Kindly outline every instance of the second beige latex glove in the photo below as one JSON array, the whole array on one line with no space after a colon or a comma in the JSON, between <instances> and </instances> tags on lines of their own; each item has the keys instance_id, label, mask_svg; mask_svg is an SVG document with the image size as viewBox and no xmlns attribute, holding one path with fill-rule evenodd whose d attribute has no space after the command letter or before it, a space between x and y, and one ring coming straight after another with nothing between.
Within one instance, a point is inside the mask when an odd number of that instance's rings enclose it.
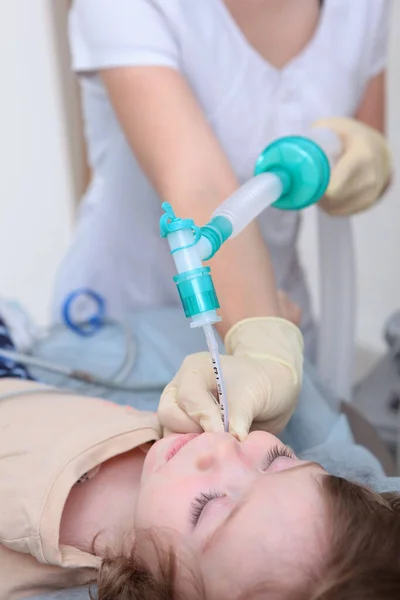
<instances>
[{"instance_id":1,"label":"second beige latex glove","mask_svg":"<svg viewBox=\"0 0 400 600\"><path fill-rule=\"evenodd\" d=\"M221 356L222 373L228 402L229 414L229 431L241 440L246 437L254 422L257 428L276 433L281 432L289 420L296 406L302 380L303 350L303 338L298 328L287 320L276 318L258 318L241 321L230 330L225 339L225 344L228 355ZM210 356L207 352L188 356L172 381L165 389L161 397L158 414L161 425L169 432L184 433L207 431L222 432L223 428L220 410L216 402L216 383Z\"/></svg>"},{"instance_id":2,"label":"second beige latex glove","mask_svg":"<svg viewBox=\"0 0 400 600\"><path fill-rule=\"evenodd\" d=\"M329 129L336 133L343 143L343 151L337 162L332 169L330 183L324 197L319 201L319 206L329 214L335 216L347 216L366 210L378 201L389 184L392 170L390 150L384 136L376 130L354 119L339 117L318 120L313 126Z\"/></svg>"}]
</instances>

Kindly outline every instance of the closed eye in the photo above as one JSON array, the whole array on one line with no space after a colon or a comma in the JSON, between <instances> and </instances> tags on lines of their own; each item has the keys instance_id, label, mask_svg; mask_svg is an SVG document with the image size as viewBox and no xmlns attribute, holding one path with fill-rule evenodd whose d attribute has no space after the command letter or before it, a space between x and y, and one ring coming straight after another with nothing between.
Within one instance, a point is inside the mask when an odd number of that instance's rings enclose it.
<instances>
[{"instance_id":1,"label":"closed eye","mask_svg":"<svg viewBox=\"0 0 400 600\"><path fill-rule=\"evenodd\" d=\"M295 458L294 452L288 447L284 445L278 445L277 445L270 449L265 456L263 460L261 470L265 471L271 466L274 461L280 457Z\"/></svg>"},{"instance_id":2,"label":"closed eye","mask_svg":"<svg viewBox=\"0 0 400 600\"><path fill-rule=\"evenodd\" d=\"M191 505L190 518L191 523L196 526L204 510L208 503L215 499L223 497L225 495L212 490L211 492L207 493L202 493L193 501Z\"/></svg>"}]
</instances>

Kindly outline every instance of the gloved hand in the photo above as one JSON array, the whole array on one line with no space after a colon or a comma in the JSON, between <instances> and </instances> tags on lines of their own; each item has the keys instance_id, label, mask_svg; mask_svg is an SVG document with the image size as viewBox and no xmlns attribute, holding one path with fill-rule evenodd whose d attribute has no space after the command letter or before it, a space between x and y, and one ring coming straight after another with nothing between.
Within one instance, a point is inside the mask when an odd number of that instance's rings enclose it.
<instances>
[{"instance_id":1,"label":"gloved hand","mask_svg":"<svg viewBox=\"0 0 400 600\"><path fill-rule=\"evenodd\" d=\"M336 216L345 216L357 213L367 209L379 200L389 183L391 175L391 154L387 143L383 135L373 128L353 119L339 117L320 120L313 124L313 127L322 127L332 130L341 138L344 149L342 155L332 169L331 180L324 197L320 200L319 204L328 214Z\"/></svg>"},{"instance_id":2,"label":"gloved hand","mask_svg":"<svg viewBox=\"0 0 400 600\"><path fill-rule=\"evenodd\" d=\"M229 431L242 441L247 435L254 421L258 428L274 433L282 431L295 409L302 382L303 342L302 335L297 327L288 321L278 318L256 318L240 321L226 334L225 345L228 355L221 355L221 366L229 408ZM188 356L172 381L165 389L161 397L158 412L160 423L168 432L185 433L208 431L219 432L224 430L219 407L216 403L217 394L215 377L209 353L205 352Z\"/></svg>"}]
</instances>

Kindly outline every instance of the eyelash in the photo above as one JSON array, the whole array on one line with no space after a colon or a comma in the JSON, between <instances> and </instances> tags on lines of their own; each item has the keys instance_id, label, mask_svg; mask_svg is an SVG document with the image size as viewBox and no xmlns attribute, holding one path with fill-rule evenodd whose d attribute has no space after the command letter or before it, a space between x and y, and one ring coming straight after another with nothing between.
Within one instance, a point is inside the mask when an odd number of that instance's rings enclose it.
<instances>
[{"instance_id":1,"label":"eyelash","mask_svg":"<svg viewBox=\"0 0 400 600\"><path fill-rule=\"evenodd\" d=\"M223 494L219 493L216 491L212 491L208 493L202 493L191 503L190 520L194 527L196 526L207 504L213 500L223 497ZM277 445L269 450L264 458L262 466L262 470L265 471L277 458L282 457L293 458L294 454L288 447L281 445Z\"/></svg>"},{"instance_id":2,"label":"eyelash","mask_svg":"<svg viewBox=\"0 0 400 600\"><path fill-rule=\"evenodd\" d=\"M203 511L208 503L213 500L219 498L223 497L223 495L215 491L212 491L208 493L202 493L197 497L195 499L191 504L191 511L190 520L193 525L196 526L200 518Z\"/></svg>"},{"instance_id":3,"label":"eyelash","mask_svg":"<svg viewBox=\"0 0 400 600\"><path fill-rule=\"evenodd\" d=\"M294 457L294 453L287 447L282 445L277 445L269 450L266 455L263 461L262 467L262 471L266 471L276 459L283 456L283 457L292 458Z\"/></svg>"}]
</instances>

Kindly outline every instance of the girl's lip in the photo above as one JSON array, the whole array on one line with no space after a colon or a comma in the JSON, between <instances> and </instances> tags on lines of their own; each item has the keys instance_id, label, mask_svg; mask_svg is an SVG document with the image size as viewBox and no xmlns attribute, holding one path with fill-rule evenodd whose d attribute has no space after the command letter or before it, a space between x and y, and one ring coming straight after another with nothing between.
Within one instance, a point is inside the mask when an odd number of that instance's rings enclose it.
<instances>
[{"instance_id":1,"label":"girl's lip","mask_svg":"<svg viewBox=\"0 0 400 600\"><path fill-rule=\"evenodd\" d=\"M167 462L172 459L179 451L184 446L192 440L199 436L201 434L195 433L179 435L179 437L174 439L170 445L165 456L166 463Z\"/></svg>"}]
</instances>

